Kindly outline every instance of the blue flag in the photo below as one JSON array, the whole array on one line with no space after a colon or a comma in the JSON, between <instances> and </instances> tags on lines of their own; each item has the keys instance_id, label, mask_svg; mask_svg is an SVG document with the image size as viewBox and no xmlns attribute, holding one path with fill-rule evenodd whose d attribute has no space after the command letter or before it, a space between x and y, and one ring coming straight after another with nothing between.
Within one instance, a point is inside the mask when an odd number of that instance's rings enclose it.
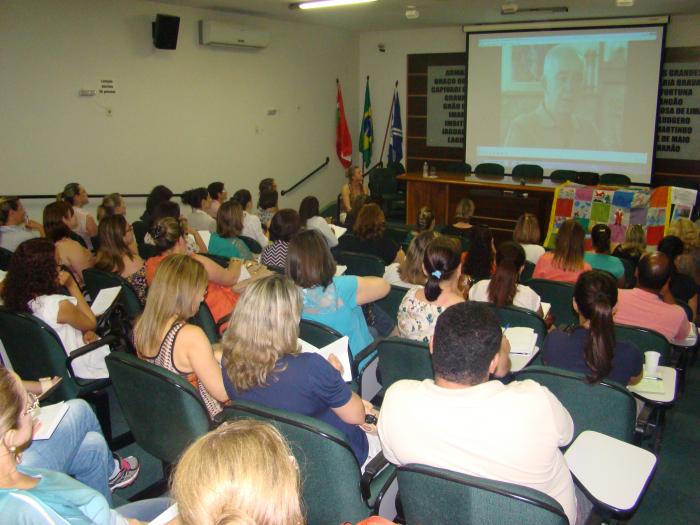
<instances>
[{"instance_id":1,"label":"blue flag","mask_svg":"<svg viewBox=\"0 0 700 525\"><path fill-rule=\"evenodd\" d=\"M388 151L388 163L400 162L403 158L403 151L402 147L403 143L402 128L400 105L398 91L394 93L392 125L391 130L391 139Z\"/></svg>"}]
</instances>

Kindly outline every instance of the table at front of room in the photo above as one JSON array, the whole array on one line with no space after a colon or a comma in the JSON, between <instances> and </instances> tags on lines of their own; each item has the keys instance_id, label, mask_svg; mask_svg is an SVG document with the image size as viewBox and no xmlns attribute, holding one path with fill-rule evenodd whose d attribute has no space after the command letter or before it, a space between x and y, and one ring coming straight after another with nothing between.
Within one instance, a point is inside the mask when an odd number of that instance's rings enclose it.
<instances>
[{"instance_id":1,"label":"table at front of room","mask_svg":"<svg viewBox=\"0 0 700 525\"><path fill-rule=\"evenodd\" d=\"M415 223L418 210L424 206L428 206L434 211L437 225L452 224L457 203L463 198L473 199L475 206L474 223L485 224L491 228L497 243L512 239L512 233L518 217L527 212L534 214L538 218L543 237L546 232L549 222L554 193L558 184L546 179L540 182L530 182L523 184L509 176L500 177L469 175L447 172L437 172L435 177L426 178L418 173L407 173L397 178L407 183L406 221L409 225Z\"/></svg>"}]
</instances>

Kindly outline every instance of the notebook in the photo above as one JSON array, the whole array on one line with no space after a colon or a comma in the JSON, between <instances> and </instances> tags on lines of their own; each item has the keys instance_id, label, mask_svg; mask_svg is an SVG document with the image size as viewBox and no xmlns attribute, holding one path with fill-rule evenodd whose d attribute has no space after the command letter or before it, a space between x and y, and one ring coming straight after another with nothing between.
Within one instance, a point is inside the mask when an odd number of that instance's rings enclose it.
<instances>
[{"instance_id":1,"label":"notebook","mask_svg":"<svg viewBox=\"0 0 700 525\"><path fill-rule=\"evenodd\" d=\"M347 270L347 266L345 265L336 265L336 269L335 276L339 276L343 275L346 271Z\"/></svg>"},{"instance_id":2,"label":"notebook","mask_svg":"<svg viewBox=\"0 0 700 525\"><path fill-rule=\"evenodd\" d=\"M551 308L551 304L550 303L542 302L540 302L543 314L543 317L546 317L549 312Z\"/></svg>"},{"instance_id":3,"label":"notebook","mask_svg":"<svg viewBox=\"0 0 700 525\"><path fill-rule=\"evenodd\" d=\"M346 233L347 229L341 226L331 224L330 227L333 231L337 239L341 237Z\"/></svg>"},{"instance_id":4,"label":"notebook","mask_svg":"<svg viewBox=\"0 0 700 525\"><path fill-rule=\"evenodd\" d=\"M339 360L343 368L343 372L342 377L345 382L352 382L352 376L348 349L349 339L347 335L320 349L309 343L299 338L302 352L309 353L316 353L327 359L332 353Z\"/></svg>"},{"instance_id":5,"label":"notebook","mask_svg":"<svg viewBox=\"0 0 700 525\"><path fill-rule=\"evenodd\" d=\"M69 408L69 405L62 401L56 404L40 407L35 417L36 421L41 422L41 425L34 435L32 440L45 440L51 437L58 425L65 415Z\"/></svg>"},{"instance_id":6,"label":"notebook","mask_svg":"<svg viewBox=\"0 0 700 525\"><path fill-rule=\"evenodd\" d=\"M503 332L510 344L511 348L510 353L514 354L531 355L534 351L537 341L537 335L532 328L524 327L507 327Z\"/></svg>"},{"instance_id":7,"label":"notebook","mask_svg":"<svg viewBox=\"0 0 700 525\"><path fill-rule=\"evenodd\" d=\"M198 232L204 244L208 247L211 236L211 232L207 230L198 230Z\"/></svg>"},{"instance_id":8,"label":"notebook","mask_svg":"<svg viewBox=\"0 0 700 525\"><path fill-rule=\"evenodd\" d=\"M90 307L95 316L98 317L106 312L112 305L121 291L121 287L117 286L118 287L113 287L101 289L92 303Z\"/></svg>"},{"instance_id":9,"label":"notebook","mask_svg":"<svg viewBox=\"0 0 700 525\"><path fill-rule=\"evenodd\" d=\"M662 394L665 392L664 381L661 379L651 379L643 377L641 381L637 384L630 387L633 391L641 393Z\"/></svg>"}]
</instances>

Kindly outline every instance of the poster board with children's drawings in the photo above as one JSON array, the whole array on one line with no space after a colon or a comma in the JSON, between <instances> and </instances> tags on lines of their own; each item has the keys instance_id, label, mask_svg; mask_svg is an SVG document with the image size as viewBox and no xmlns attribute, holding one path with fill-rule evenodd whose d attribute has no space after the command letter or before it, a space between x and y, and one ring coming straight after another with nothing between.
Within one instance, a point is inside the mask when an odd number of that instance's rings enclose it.
<instances>
[{"instance_id":1,"label":"poster board with children's drawings","mask_svg":"<svg viewBox=\"0 0 700 525\"><path fill-rule=\"evenodd\" d=\"M644 227L648 247L655 247L664 236L671 221L684 217L690 217L697 194L696 190L666 186L654 188L640 187L587 186L566 182L556 188L549 225L545 242L545 248L553 249L557 232L563 222L569 219L574 219L582 225L587 234L586 249L591 249L590 232L594 224L607 224L611 230L611 240L613 244L623 243L628 226L637 224Z\"/></svg>"}]
</instances>

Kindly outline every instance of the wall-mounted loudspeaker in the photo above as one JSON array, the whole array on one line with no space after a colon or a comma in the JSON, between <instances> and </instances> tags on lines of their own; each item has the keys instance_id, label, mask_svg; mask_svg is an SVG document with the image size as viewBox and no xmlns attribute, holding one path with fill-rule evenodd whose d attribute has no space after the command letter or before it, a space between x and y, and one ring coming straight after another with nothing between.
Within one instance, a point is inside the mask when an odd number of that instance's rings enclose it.
<instances>
[{"instance_id":1,"label":"wall-mounted loudspeaker","mask_svg":"<svg viewBox=\"0 0 700 525\"><path fill-rule=\"evenodd\" d=\"M155 22L152 22L152 33L154 46L158 49L168 49L172 50L176 49L179 29L180 18L176 16L157 14Z\"/></svg>"}]
</instances>

